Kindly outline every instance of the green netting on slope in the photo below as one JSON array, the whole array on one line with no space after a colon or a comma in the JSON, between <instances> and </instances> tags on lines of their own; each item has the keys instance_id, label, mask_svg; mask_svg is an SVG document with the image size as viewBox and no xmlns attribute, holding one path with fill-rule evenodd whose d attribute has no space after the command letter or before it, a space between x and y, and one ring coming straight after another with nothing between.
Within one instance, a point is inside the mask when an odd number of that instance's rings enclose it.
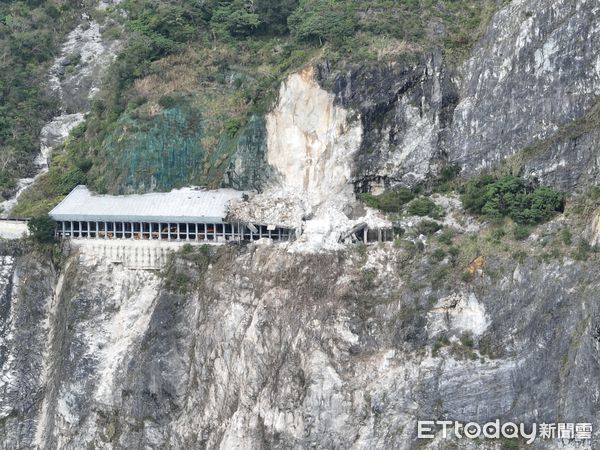
<instances>
[{"instance_id":1,"label":"green netting on slope","mask_svg":"<svg viewBox=\"0 0 600 450\"><path fill-rule=\"evenodd\" d=\"M105 173L110 173L114 180L105 180L108 190L118 192L136 192L156 190L168 190L174 187L190 184L212 185L220 183L220 179L210 179L211 172L202 169L209 159L218 158L218 155L211 154L203 147L202 140L205 135L201 111L187 105L179 105L164 111L153 117L134 118L129 115L122 116L115 130L104 143L108 169Z\"/></svg>"},{"instance_id":2,"label":"green netting on slope","mask_svg":"<svg viewBox=\"0 0 600 450\"><path fill-rule=\"evenodd\" d=\"M270 174L266 159L266 130L264 118L253 115L246 125L233 137L224 132L218 139L214 151L207 150L203 144L205 138L214 139L204 127L201 110L184 104L166 110L153 117L135 118L127 114L120 118L115 130L104 143L105 153L107 157L105 175L110 174L110 178L102 180L108 191L121 193L163 191L186 185L199 185L211 188L222 186L248 190L260 190Z\"/></svg>"},{"instance_id":3,"label":"green netting on slope","mask_svg":"<svg viewBox=\"0 0 600 450\"><path fill-rule=\"evenodd\" d=\"M246 125L238 132L235 140L232 144L233 148L232 152L233 156L230 162L224 177L223 185L229 187L242 190L261 190L267 181L271 173L270 166L266 163L267 141L267 136L265 118L253 115Z\"/></svg>"}]
</instances>

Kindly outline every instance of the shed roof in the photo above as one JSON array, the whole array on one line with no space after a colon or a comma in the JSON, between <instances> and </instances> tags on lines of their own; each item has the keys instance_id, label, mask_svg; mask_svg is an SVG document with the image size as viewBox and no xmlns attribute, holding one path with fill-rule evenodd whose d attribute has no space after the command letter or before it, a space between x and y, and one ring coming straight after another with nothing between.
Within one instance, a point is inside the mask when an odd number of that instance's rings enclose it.
<instances>
[{"instance_id":1,"label":"shed roof","mask_svg":"<svg viewBox=\"0 0 600 450\"><path fill-rule=\"evenodd\" d=\"M221 223L226 215L229 202L234 199L240 199L244 193L230 189L224 189L209 191L191 188L186 188L165 193L154 193L116 196L110 195L99 195L91 193L86 186L80 185L71 191L64 200L53 209L49 214L55 221L113 221L174 222Z\"/></svg>"}]
</instances>

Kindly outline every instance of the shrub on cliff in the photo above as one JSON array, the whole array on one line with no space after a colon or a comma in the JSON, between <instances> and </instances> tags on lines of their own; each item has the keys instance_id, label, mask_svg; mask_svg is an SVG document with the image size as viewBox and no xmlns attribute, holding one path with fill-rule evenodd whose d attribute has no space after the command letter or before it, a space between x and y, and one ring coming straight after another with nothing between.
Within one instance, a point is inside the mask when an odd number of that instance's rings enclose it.
<instances>
[{"instance_id":1,"label":"shrub on cliff","mask_svg":"<svg viewBox=\"0 0 600 450\"><path fill-rule=\"evenodd\" d=\"M214 10L210 23L210 27L215 35L224 38L231 36L249 36L260 24L260 18L243 0L235 0L229 3L223 2Z\"/></svg>"},{"instance_id":2,"label":"shrub on cliff","mask_svg":"<svg viewBox=\"0 0 600 450\"><path fill-rule=\"evenodd\" d=\"M499 219L507 216L519 224L532 224L541 223L549 219L555 212L564 210L564 194L551 187L543 186L538 186L519 177L507 176L498 179L488 176L483 176L467 183L463 190L461 198L465 210L492 219Z\"/></svg>"},{"instance_id":3,"label":"shrub on cliff","mask_svg":"<svg viewBox=\"0 0 600 450\"><path fill-rule=\"evenodd\" d=\"M28 223L28 227L31 238L36 242L41 244L45 244L50 243L54 241L54 236L56 223L48 216L46 215L32 218Z\"/></svg>"},{"instance_id":4,"label":"shrub on cliff","mask_svg":"<svg viewBox=\"0 0 600 450\"><path fill-rule=\"evenodd\" d=\"M412 215L421 216L429 216L433 218L439 218L443 216L443 210L427 197L419 197L410 202L407 209L408 214Z\"/></svg>"},{"instance_id":5,"label":"shrub on cliff","mask_svg":"<svg viewBox=\"0 0 600 450\"><path fill-rule=\"evenodd\" d=\"M355 11L352 6L346 2L336 2L329 0L303 0L300 5L288 19L288 25L292 35L299 41L316 42L322 44L326 41L341 44L348 37L353 35L358 25L358 22Z\"/></svg>"},{"instance_id":6,"label":"shrub on cliff","mask_svg":"<svg viewBox=\"0 0 600 450\"><path fill-rule=\"evenodd\" d=\"M401 188L396 191L388 191L379 195L375 195L368 193L361 194L360 197L369 207L375 208L385 212L393 212L397 213L402 211L403 206L409 202L414 198L414 194L409 189Z\"/></svg>"}]
</instances>

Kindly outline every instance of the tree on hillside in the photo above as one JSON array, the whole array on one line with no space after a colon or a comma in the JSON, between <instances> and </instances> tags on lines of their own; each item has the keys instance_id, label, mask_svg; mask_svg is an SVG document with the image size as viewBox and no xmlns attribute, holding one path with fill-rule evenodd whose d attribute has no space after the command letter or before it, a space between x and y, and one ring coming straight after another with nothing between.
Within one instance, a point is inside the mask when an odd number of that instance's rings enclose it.
<instances>
[{"instance_id":1,"label":"tree on hillside","mask_svg":"<svg viewBox=\"0 0 600 450\"><path fill-rule=\"evenodd\" d=\"M297 10L289 17L288 22L289 28L293 36L300 41L318 42L322 45L326 41L337 43L341 43L346 38L354 34L358 25L358 21L354 8L346 2L331 0L302 0Z\"/></svg>"},{"instance_id":2,"label":"tree on hillside","mask_svg":"<svg viewBox=\"0 0 600 450\"><path fill-rule=\"evenodd\" d=\"M259 16L255 11L255 6L252 2L241 0L234 0L232 1L225 1L219 2L219 4L213 12L210 22L210 26L215 36L222 38L248 35L259 26L260 22Z\"/></svg>"},{"instance_id":3,"label":"tree on hillside","mask_svg":"<svg viewBox=\"0 0 600 450\"><path fill-rule=\"evenodd\" d=\"M28 223L28 227L30 235L33 239L35 241L39 243L50 243L54 241L54 236L56 224L48 215L32 218Z\"/></svg>"},{"instance_id":4,"label":"tree on hillside","mask_svg":"<svg viewBox=\"0 0 600 450\"><path fill-rule=\"evenodd\" d=\"M287 22L289 17L299 5L298 0L255 0L256 10L261 22L260 30L266 34L278 35L285 34L289 31Z\"/></svg>"}]
</instances>

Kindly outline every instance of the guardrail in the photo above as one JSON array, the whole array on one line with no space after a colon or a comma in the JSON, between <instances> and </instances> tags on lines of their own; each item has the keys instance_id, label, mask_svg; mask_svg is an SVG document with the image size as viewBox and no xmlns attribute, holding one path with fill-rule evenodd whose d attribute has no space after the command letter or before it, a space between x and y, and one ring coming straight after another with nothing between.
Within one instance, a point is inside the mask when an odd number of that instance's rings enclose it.
<instances>
[{"instance_id":1,"label":"guardrail","mask_svg":"<svg viewBox=\"0 0 600 450\"><path fill-rule=\"evenodd\" d=\"M0 221L11 222L27 222L31 219L29 218L22 218L14 217L10 217L8 218L0 218Z\"/></svg>"}]
</instances>

